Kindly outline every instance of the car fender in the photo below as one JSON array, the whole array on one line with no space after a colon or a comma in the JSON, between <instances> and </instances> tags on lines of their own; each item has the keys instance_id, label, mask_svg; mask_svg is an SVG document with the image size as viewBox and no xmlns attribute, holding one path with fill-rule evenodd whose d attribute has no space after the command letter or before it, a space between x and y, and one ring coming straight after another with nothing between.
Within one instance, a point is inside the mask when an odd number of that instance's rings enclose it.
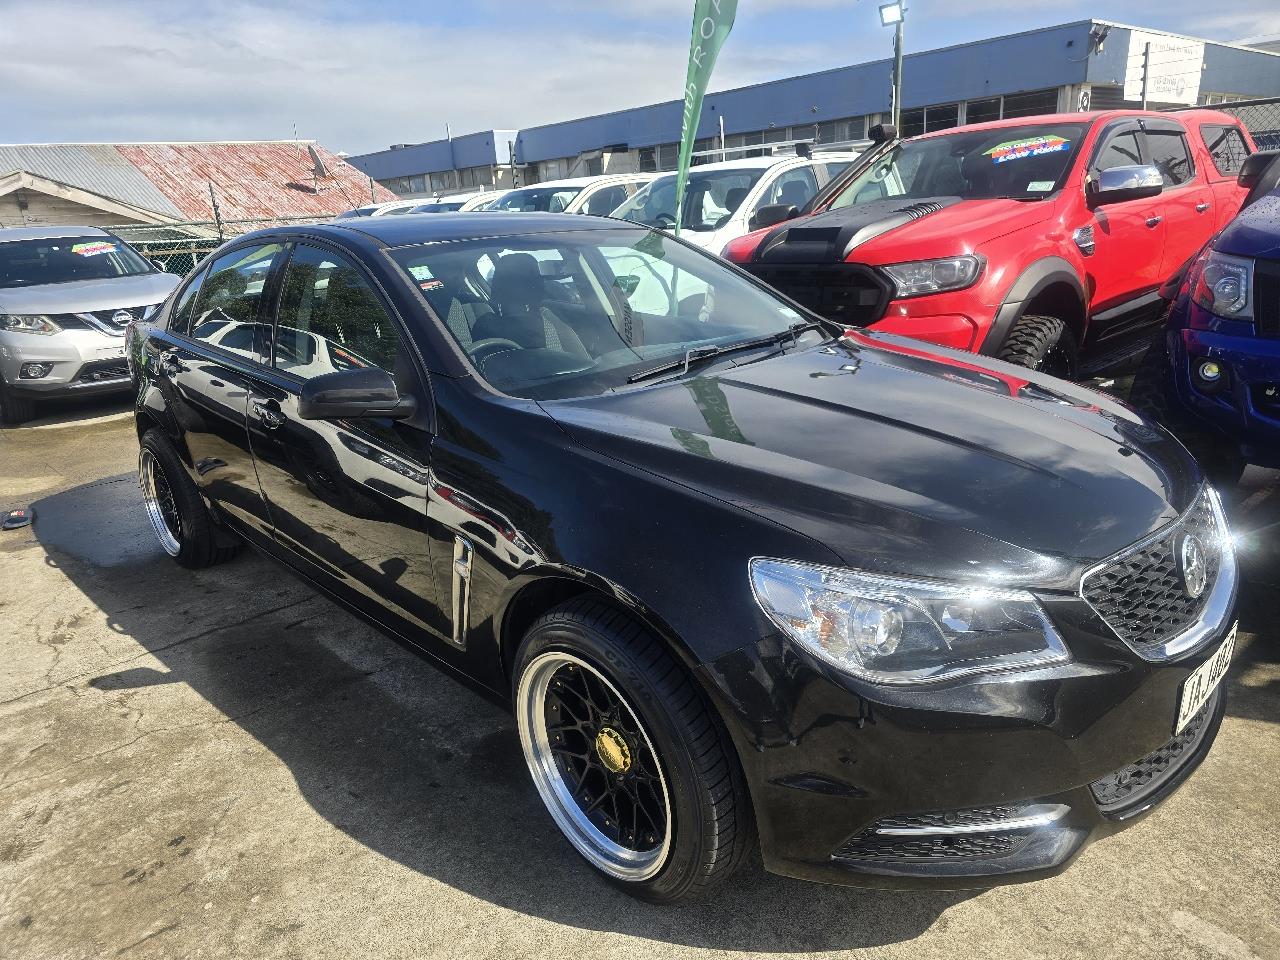
<instances>
[{"instance_id":1,"label":"car fender","mask_svg":"<svg viewBox=\"0 0 1280 960\"><path fill-rule=\"evenodd\" d=\"M1054 284L1064 284L1073 289L1079 299L1082 319L1087 311L1088 296L1085 285L1074 265L1061 256L1051 255L1035 260L1021 272L1006 293L996 311L979 352L988 355L996 354L1014 323L1023 315L1027 304Z\"/></svg>"}]
</instances>

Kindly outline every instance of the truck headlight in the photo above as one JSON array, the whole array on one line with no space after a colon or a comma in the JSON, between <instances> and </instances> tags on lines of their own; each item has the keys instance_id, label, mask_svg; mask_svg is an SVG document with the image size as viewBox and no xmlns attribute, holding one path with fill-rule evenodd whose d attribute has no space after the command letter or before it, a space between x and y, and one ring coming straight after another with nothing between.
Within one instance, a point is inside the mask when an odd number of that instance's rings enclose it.
<instances>
[{"instance_id":1,"label":"truck headlight","mask_svg":"<svg viewBox=\"0 0 1280 960\"><path fill-rule=\"evenodd\" d=\"M27 333L49 335L61 332L62 328L48 315L9 314L0 314L0 329L8 332Z\"/></svg>"},{"instance_id":2,"label":"truck headlight","mask_svg":"<svg viewBox=\"0 0 1280 960\"><path fill-rule=\"evenodd\" d=\"M912 297L965 288L973 284L981 273L984 263L983 258L973 255L963 255L956 257L906 262L882 266L881 268L895 284L897 298Z\"/></svg>"},{"instance_id":3,"label":"truck headlight","mask_svg":"<svg viewBox=\"0 0 1280 960\"><path fill-rule=\"evenodd\" d=\"M1069 661L1070 655L1039 602L1028 592L948 582L886 576L757 557L749 564L753 591L761 608L792 640L836 668L877 684L903 684L936 681L971 674L1042 666Z\"/></svg>"},{"instance_id":4,"label":"truck headlight","mask_svg":"<svg viewBox=\"0 0 1280 960\"><path fill-rule=\"evenodd\" d=\"M1193 300L1200 306L1215 315L1226 318L1253 320L1251 292L1253 284L1254 263L1252 259L1211 252L1204 262L1193 292Z\"/></svg>"}]
</instances>

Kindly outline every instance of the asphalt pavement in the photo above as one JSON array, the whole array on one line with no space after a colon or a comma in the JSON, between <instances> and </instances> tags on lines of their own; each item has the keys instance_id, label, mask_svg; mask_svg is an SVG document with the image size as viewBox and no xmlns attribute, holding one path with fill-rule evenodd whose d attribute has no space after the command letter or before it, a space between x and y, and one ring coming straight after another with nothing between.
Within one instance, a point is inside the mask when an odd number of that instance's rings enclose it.
<instances>
[{"instance_id":1,"label":"asphalt pavement","mask_svg":"<svg viewBox=\"0 0 1280 960\"><path fill-rule=\"evenodd\" d=\"M1088 849L1065 875L979 893L892 893L828 887L773 877L756 868L712 900L673 910L636 903L596 879L559 837L528 779L511 718L252 553L205 572L184 572L163 555L149 532L134 477L137 444L125 401L67 407L45 421L0 432L0 509L34 505L34 527L0 534L0 958L177 958L702 957L754 954L923 958L1280 958L1280 474L1250 470L1232 506L1247 578L1226 721L1209 759L1173 798L1142 824Z\"/></svg>"}]
</instances>

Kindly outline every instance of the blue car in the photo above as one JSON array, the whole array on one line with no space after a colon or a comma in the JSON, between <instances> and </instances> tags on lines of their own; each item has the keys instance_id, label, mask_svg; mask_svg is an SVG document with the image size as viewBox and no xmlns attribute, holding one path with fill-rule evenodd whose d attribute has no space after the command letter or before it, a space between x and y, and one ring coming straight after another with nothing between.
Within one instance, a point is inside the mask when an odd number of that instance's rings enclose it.
<instances>
[{"instance_id":1,"label":"blue car","mask_svg":"<svg viewBox=\"0 0 1280 960\"><path fill-rule=\"evenodd\" d=\"M1188 266L1166 284L1161 294L1171 301L1164 340L1156 344L1134 382L1132 402L1173 431L1215 479L1223 483L1237 482L1247 463L1280 468L1280 150L1249 156L1240 170L1239 182L1251 190L1238 216L1212 240Z\"/></svg>"}]
</instances>

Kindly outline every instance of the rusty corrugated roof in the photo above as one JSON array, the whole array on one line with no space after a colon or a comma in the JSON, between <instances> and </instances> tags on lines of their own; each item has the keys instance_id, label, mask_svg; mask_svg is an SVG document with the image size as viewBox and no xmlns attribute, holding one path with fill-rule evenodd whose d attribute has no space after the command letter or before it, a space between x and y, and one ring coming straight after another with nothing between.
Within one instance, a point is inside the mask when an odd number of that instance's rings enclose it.
<instances>
[{"instance_id":1,"label":"rusty corrugated roof","mask_svg":"<svg viewBox=\"0 0 1280 960\"><path fill-rule=\"evenodd\" d=\"M192 220L213 219L208 185L212 182L223 221L328 215L370 202L369 178L319 145L314 145L330 176L315 180L306 142L192 143L146 143L114 145L119 154L140 171L185 218ZM394 194L375 183L373 192L378 202L397 199Z\"/></svg>"}]
</instances>

